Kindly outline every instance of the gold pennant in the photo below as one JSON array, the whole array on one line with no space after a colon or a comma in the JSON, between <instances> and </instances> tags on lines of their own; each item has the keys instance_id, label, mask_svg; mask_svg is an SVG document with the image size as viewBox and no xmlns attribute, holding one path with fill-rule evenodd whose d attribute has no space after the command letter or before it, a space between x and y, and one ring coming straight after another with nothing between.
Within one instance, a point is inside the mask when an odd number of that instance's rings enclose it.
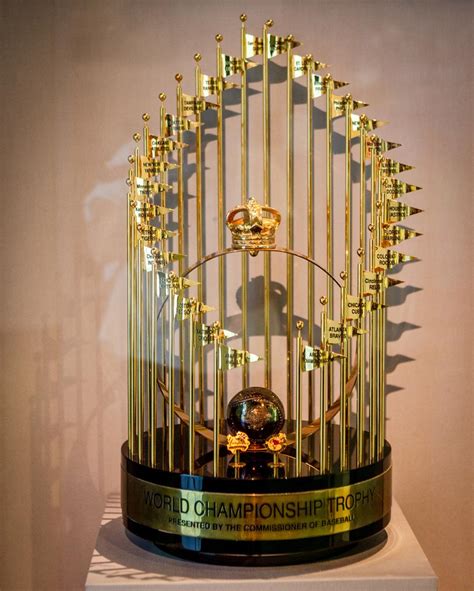
<instances>
[{"instance_id":1,"label":"gold pennant","mask_svg":"<svg viewBox=\"0 0 474 591\"><path fill-rule=\"evenodd\" d=\"M381 273L377 273L372 271L364 271L363 280L363 286L362 291L364 296L375 295L379 293L384 289L396 285L403 283L404 282L400 280L396 280L386 276Z\"/></svg>"},{"instance_id":2,"label":"gold pennant","mask_svg":"<svg viewBox=\"0 0 474 591\"><path fill-rule=\"evenodd\" d=\"M158 297L165 297L169 294L171 290L178 292L191 287L199 285L199 282L194 281L184 277L179 276L173 272L168 272L158 271L157 275L158 281Z\"/></svg>"},{"instance_id":3,"label":"gold pennant","mask_svg":"<svg viewBox=\"0 0 474 591\"><path fill-rule=\"evenodd\" d=\"M411 229L400 226L385 224L383 224L382 231L382 238L381 243L382 247L388 247L397 245L405 240L416 237L421 236L421 234Z\"/></svg>"},{"instance_id":4,"label":"gold pennant","mask_svg":"<svg viewBox=\"0 0 474 591\"><path fill-rule=\"evenodd\" d=\"M208 325L200 323L195 323L195 343L196 347L208 345L214 342L215 340L223 338L229 338L237 336L237 334L225 329L220 328L213 325Z\"/></svg>"},{"instance_id":5,"label":"gold pennant","mask_svg":"<svg viewBox=\"0 0 474 591\"><path fill-rule=\"evenodd\" d=\"M302 352L302 367L303 371L312 371L319 368L324 364L331 362L338 358L342 358L346 356L334 352L321 349L317 347L305 346Z\"/></svg>"},{"instance_id":6,"label":"gold pennant","mask_svg":"<svg viewBox=\"0 0 474 591\"><path fill-rule=\"evenodd\" d=\"M141 223L137 225L138 236L138 240L146 246L153 246L156 241L168 239L176 235L177 232L164 229L160 228L147 224Z\"/></svg>"},{"instance_id":7,"label":"gold pennant","mask_svg":"<svg viewBox=\"0 0 474 591\"><path fill-rule=\"evenodd\" d=\"M133 183L133 188L134 196L140 198L144 198L151 199L154 195L158 193L159 189L158 183L150 180L146 178L135 177Z\"/></svg>"},{"instance_id":8,"label":"gold pennant","mask_svg":"<svg viewBox=\"0 0 474 591\"><path fill-rule=\"evenodd\" d=\"M208 102L201 98L192 95L182 94L182 113L185 117L198 114L206 110L211 109L217 110L220 106L214 103Z\"/></svg>"},{"instance_id":9,"label":"gold pennant","mask_svg":"<svg viewBox=\"0 0 474 591\"><path fill-rule=\"evenodd\" d=\"M345 86L349 83L342 81L330 80L326 77L315 74L312 74L311 79L312 83L311 90L311 95L313 99L322 96L326 93L329 81L332 85L332 88L336 89Z\"/></svg>"},{"instance_id":10,"label":"gold pennant","mask_svg":"<svg viewBox=\"0 0 474 591\"><path fill-rule=\"evenodd\" d=\"M362 129L366 131L371 131L382 126L387 124L387 122L383 120L371 119L364 115L359 115L351 112L351 120L352 138L357 137Z\"/></svg>"},{"instance_id":11,"label":"gold pennant","mask_svg":"<svg viewBox=\"0 0 474 591\"><path fill-rule=\"evenodd\" d=\"M158 158L154 158L143 156L141 156L140 159L144 174L150 176L155 176L161 173L172 169L177 168L177 165L166 161L163 161Z\"/></svg>"},{"instance_id":12,"label":"gold pennant","mask_svg":"<svg viewBox=\"0 0 474 591\"><path fill-rule=\"evenodd\" d=\"M400 202L392 199L386 199L386 211L385 218L384 222L390 224L402 221L403 220L412 215L423 212L423 210L413 207L405 203Z\"/></svg>"},{"instance_id":13,"label":"gold pennant","mask_svg":"<svg viewBox=\"0 0 474 591\"><path fill-rule=\"evenodd\" d=\"M413 169L414 167L396 161L389 158L384 157L380 157L379 162L379 170L382 175L388 177L392 176L399 173Z\"/></svg>"},{"instance_id":14,"label":"gold pennant","mask_svg":"<svg viewBox=\"0 0 474 591\"><path fill-rule=\"evenodd\" d=\"M165 119L165 136L171 136L176 134L179 132L190 131L194 131L200 124L196 122L171 114L166 114Z\"/></svg>"},{"instance_id":15,"label":"gold pennant","mask_svg":"<svg viewBox=\"0 0 474 591\"><path fill-rule=\"evenodd\" d=\"M168 137L164 137L153 135L148 135L148 151L152 158L156 158L158 154L159 155L183 148L188 145L181 142L177 142Z\"/></svg>"},{"instance_id":16,"label":"gold pennant","mask_svg":"<svg viewBox=\"0 0 474 591\"><path fill-rule=\"evenodd\" d=\"M354 326L347 325L343 323L329 319L326 319L326 331L325 336L326 340L329 345L340 345L344 339L368 333L367 331Z\"/></svg>"},{"instance_id":17,"label":"gold pennant","mask_svg":"<svg viewBox=\"0 0 474 591\"><path fill-rule=\"evenodd\" d=\"M155 256L155 262L159 269L173 262L178 261L184 258L184 254L168 251L162 251L157 249Z\"/></svg>"},{"instance_id":18,"label":"gold pennant","mask_svg":"<svg viewBox=\"0 0 474 591\"><path fill-rule=\"evenodd\" d=\"M261 55L263 52L263 40L261 37L257 37L250 34L245 34L245 58L250 58L257 55Z\"/></svg>"},{"instance_id":19,"label":"gold pennant","mask_svg":"<svg viewBox=\"0 0 474 591\"><path fill-rule=\"evenodd\" d=\"M363 317L368 309L369 302L363 298L353 295L347 294L345 304L345 313L344 311L345 320L355 320Z\"/></svg>"},{"instance_id":20,"label":"gold pennant","mask_svg":"<svg viewBox=\"0 0 474 591\"><path fill-rule=\"evenodd\" d=\"M368 159L371 157L372 152L375 152L378 156L386 152L401 146L401 144L395 142L391 142L374 135L370 135L366 140L366 151L365 158Z\"/></svg>"},{"instance_id":21,"label":"gold pennant","mask_svg":"<svg viewBox=\"0 0 474 591\"><path fill-rule=\"evenodd\" d=\"M172 209L166 208L148 202L146 201L134 200L129 203L133 207L135 218L138 223L146 223L150 221L160 215L165 215L173 210Z\"/></svg>"},{"instance_id":22,"label":"gold pennant","mask_svg":"<svg viewBox=\"0 0 474 591\"><path fill-rule=\"evenodd\" d=\"M202 96L205 97L217 94L219 90L224 90L234 88L240 88L241 84L226 82L224 80L217 77L201 74L201 82Z\"/></svg>"},{"instance_id":23,"label":"gold pennant","mask_svg":"<svg viewBox=\"0 0 474 591\"><path fill-rule=\"evenodd\" d=\"M178 320L184 320L189 318L194 314L201 313L205 313L213 310L213 308L207 306L201 302L196 301L194 298L188 298L184 296L179 296L176 303L176 308L175 315Z\"/></svg>"},{"instance_id":24,"label":"gold pennant","mask_svg":"<svg viewBox=\"0 0 474 591\"><path fill-rule=\"evenodd\" d=\"M376 270L383 269L390 269L401 263L412 261L417 261L418 259L412 256L403 254L399 252L391 250L378 246L375 253L376 263Z\"/></svg>"},{"instance_id":25,"label":"gold pennant","mask_svg":"<svg viewBox=\"0 0 474 591\"><path fill-rule=\"evenodd\" d=\"M271 58L277 55L279 55L288 51L289 44L288 43L287 38L267 33L267 57ZM296 47L300 45L300 43L292 39L291 44L292 47Z\"/></svg>"},{"instance_id":26,"label":"gold pennant","mask_svg":"<svg viewBox=\"0 0 474 591\"><path fill-rule=\"evenodd\" d=\"M394 199L398 198L401 195L411 192L416 191L421 189L421 187L404 182L398 179L386 177L381 180L383 194L387 197Z\"/></svg>"},{"instance_id":27,"label":"gold pennant","mask_svg":"<svg viewBox=\"0 0 474 591\"><path fill-rule=\"evenodd\" d=\"M234 349L220 343L219 348L218 365L220 370L227 370L240 367L263 359L259 356L248 352L249 351Z\"/></svg>"},{"instance_id":28,"label":"gold pennant","mask_svg":"<svg viewBox=\"0 0 474 591\"><path fill-rule=\"evenodd\" d=\"M231 76L235 74L242 74L246 70L257 66L257 64L251 61L237 57L232 56L225 54L221 54L221 61L223 76L226 77Z\"/></svg>"},{"instance_id":29,"label":"gold pennant","mask_svg":"<svg viewBox=\"0 0 474 591\"><path fill-rule=\"evenodd\" d=\"M350 102L352 110L368 106L368 103L367 103L353 99L348 100L345 96L332 95L332 112L331 114L333 118L345 115L347 106Z\"/></svg>"}]
</instances>

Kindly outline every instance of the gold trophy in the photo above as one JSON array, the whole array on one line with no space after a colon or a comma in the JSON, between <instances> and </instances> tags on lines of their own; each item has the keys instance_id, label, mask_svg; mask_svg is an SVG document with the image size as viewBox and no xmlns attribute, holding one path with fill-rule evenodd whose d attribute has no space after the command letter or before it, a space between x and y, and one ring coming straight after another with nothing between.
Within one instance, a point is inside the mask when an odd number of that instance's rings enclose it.
<instances>
[{"instance_id":1,"label":"gold trophy","mask_svg":"<svg viewBox=\"0 0 474 591\"><path fill-rule=\"evenodd\" d=\"M419 188L394 177L410 168L385 156L399 145L374 135L383 122L355 112L367 103L334 92L347 84L321 72L328 65L294 51L300 44L292 37L272 34L273 21L267 20L259 36L247 33L247 16L241 15L240 56L224 54L221 35L216 35L216 75L203 74L200 54L195 54L195 86L193 94L184 94L182 75L176 74L176 114L168 114L167 97L161 92L158 119L143 114L143 130L132 135L136 143L128 178L128 440L122 446L122 501L124 524L131 532L152 541L165 550L191 559L232 564L276 564L312 560L337 553L381 532L389 522L391 505L391 449L385 438L386 289L400 283L386 274L395 266L415 259L393 248L419 234L398 224L419 211L398 198ZM277 166L286 173L286 185L275 190L271 180L276 166L271 156L270 62L278 56L286 75L286 142L284 159ZM254 68L261 76L262 115L261 194L250 193L249 144L255 140L249 126L249 72ZM225 142L240 145L240 196L225 190ZM334 122L338 118L344 119L343 192L334 193ZM227 90L240 94L240 131L237 137L225 132ZM296 193L294 147L296 142L306 144L306 194ZM314 109L318 104L325 122L325 153L314 153ZM216 186L209 190L204 159L209 126L217 127L216 145L208 144L206 164L213 150ZM304 95L305 138L296 137L294 91ZM230 319L231 270L234 288L237 278L241 314ZM276 319L274 278L281 269L285 284L277 295L285 311ZM325 219L324 249L315 249L315 216ZM315 158L323 158L327 170L318 191L315 181ZM359 195L353 194L353 161L359 162ZM342 217L334 206L335 199L344 204ZM353 238L353 226L358 227L358 239Z\"/></svg>"}]
</instances>

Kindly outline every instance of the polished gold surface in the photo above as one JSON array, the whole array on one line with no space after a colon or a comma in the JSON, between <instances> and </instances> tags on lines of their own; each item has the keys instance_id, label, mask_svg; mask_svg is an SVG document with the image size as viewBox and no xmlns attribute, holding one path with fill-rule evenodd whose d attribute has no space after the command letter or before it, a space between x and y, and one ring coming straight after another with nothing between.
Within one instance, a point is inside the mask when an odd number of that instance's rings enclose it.
<instances>
[{"instance_id":1,"label":"polished gold surface","mask_svg":"<svg viewBox=\"0 0 474 591\"><path fill-rule=\"evenodd\" d=\"M127 498L124 507L129 518L142 525L170 533L199 538L246 541L292 540L331 535L362 527L378 521L389 513L391 502L391 468L380 475L359 483L313 491L295 493L239 494L220 493L179 489L146 482L130 474L126 475Z\"/></svg>"},{"instance_id":2,"label":"polished gold surface","mask_svg":"<svg viewBox=\"0 0 474 591\"><path fill-rule=\"evenodd\" d=\"M276 245L276 232L280 224L281 218L280 214L276 209L269 207L260 205L255 199L251 198L244 204L233 209L227 214L226 221L227 226L232 234L232 242L233 248L238 249L249 250L250 254L255 256L259 251L274 248Z\"/></svg>"}]
</instances>

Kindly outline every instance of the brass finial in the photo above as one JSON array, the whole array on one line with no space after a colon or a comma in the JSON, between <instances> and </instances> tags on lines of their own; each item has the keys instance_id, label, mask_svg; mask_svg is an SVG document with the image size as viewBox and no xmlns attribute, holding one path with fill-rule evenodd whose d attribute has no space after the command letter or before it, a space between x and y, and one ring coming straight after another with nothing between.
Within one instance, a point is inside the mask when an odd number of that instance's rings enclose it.
<instances>
[{"instance_id":1,"label":"brass finial","mask_svg":"<svg viewBox=\"0 0 474 591\"><path fill-rule=\"evenodd\" d=\"M194 54L194 60L197 62L201 61L202 57L202 55L198 52Z\"/></svg>"},{"instance_id":2,"label":"brass finial","mask_svg":"<svg viewBox=\"0 0 474 591\"><path fill-rule=\"evenodd\" d=\"M320 300L321 305L325 306L328 302L328 298L325 296L321 296L319 302Z\"/></svg>"},{"instance_id":3,"label":"brass finial","mask_svg":"<svg viewBox=\"0 0 474 591\"><path fill-rule=\"evenodd\" d=\"M218 43L222 42L223 40L223 35L219 33L220 34L216 34L215 39Z\"/></svg>"},{"instance_id":4,"label":"brass finial","mask_svg":"<svg viewBox=\"0 0 474 591\"><path fill-rule=\"evenodd\" d=\"M368 226L368 230L371 232L373 232L375 228L376 227L372 224L369 224Z\"/></svg>"},{"instance_id":5,"label":"brass finial","mask_svg":"<svg viewBox=\"0 0 474 591\"><path fill-rule=\"evenodd\" d=\"M269 28L271 28L272 27L274 23L273 19L269 19L265 22L265 26Z\"/></svg>"},{"instance_id":6,"label":"brass finial","mask_svg":"<svg viewBox=\"0 0 474 591\"><path fill-rule=\"evenodd\" d=\"M175 80L180 84L183 78L183 75L179 73L178 72L175 76Z\"/></svg>"},{"instance_id":7,"label":"brass finial","mask_svg":"<svg viewBox=\"0 0 474 591\"><path fill-rule=\"evenodd\" d=\"M344 281L345 281L347 277L347 273L345 271L341 271L340 274L340 278Z\"/></svg>"},{"instance_id":8,"label":"brass finial","mask_svg":"<svg viewBox=\"0 0 474 591\"><path fill-rule=\"evenodd\" d=\"M292 42L294 39L294 35L290 34L289 34L286 39L288 42Z\"/></svg>"},{"instance_id":9,"label":"brass finial","mask_svg":"<svg viewBox=\"0 0 474 591\"><path fill-rule=\"evenodd\" d=\"M131 179L127 178L125 182L128 186L131 186L132 182L131 183Z\"/></svg>"},{"instance_id":10,"label":"brass finial","mask_svg":"<svg viewBox=\"0 0 474 591\"><path fill-rule=\"evenodd\" d=\"M358 256L361 257L365 254L365 250L362 248L358 248L357 251Z\"/></svg>"},{"instance_id":11,"label":"brass finial","mask_svg":"<svg viewBox=\"0 0 474 591\"><path fill-rule=\"evenodd\" d=\"M132 137L135 142L139 142L141 140L141 136L140 133L136 132L137 133L134 133Z\"/></svg>"},{"instance_id":12,"label":"brass finial","mask_svg":"<svg viewBox=\"0 0 474 591\"><path fill-rule=\"evenodd\" d=\"M296 326L297 330L300 331L302 330L304 326L304 322L302 320L298 320L300 321L297 321Z\"/></svg>"},{"instance_id":13,"label":"brass finial","mask_svg":"<svg viewBox=\"0 0 474 591\"><path fill-rule=\"evenodd\" d=\"M381 200L377 200L376 202L376 206L379 210L382 206L382 202Z\"/></svg>"},{"instance_id":14,"label":"brass finial","mask_svg":"<svg viewBox=\"0 0 474 591\"><path fill-rule=\"evenodd\" d=\"M144 113L142 116L142 120L146 122L148 122L150 120L150 116L149 113Z\"/></svg>"},{"instance_id":15,"label":"brass finial","mask_svg":"<svg viewBox=\"0 0 474 591\"><path fill-rule=\"evenodd\" d=\"M134 155L129 155L128 157L128 161L131 165L132 164L135 162L135 158Z\"/></svg>"},{"instance_id":16,"label":"brass finial","mask_svg":"<svg viewBox=\"0 0 474 591\"><path fill-rule=\"evenodd\" d=\"M159 94L159 100L162 102L164 102L166 99L167 98L165 92L164 94L163 92Z\"/></svg>"},{"instance_id":17,"label":"brass finial","mask_svg":"<svg viewBox=\"0 0 474 591\"><path fill-rule=\"evenodd\" d=\"M243 12L240 16L241 23L242 22L246 22L247 20L247 15L244 13Z\"/></svg>"}]
</instances>

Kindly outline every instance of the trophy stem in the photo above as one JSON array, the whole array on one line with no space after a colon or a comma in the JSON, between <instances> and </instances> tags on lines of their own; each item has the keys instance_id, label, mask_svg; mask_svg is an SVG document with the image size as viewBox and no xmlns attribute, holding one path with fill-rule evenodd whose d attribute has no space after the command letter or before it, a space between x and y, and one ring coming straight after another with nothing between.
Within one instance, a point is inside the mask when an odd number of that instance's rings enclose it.
<instances>
[{"instance_id":1,"label":"trophy stem","mask_svg":"<svg viewBox=\"0 0 474 591\"><path fill-rule=\"evenodd\" d=\"M175 382L174 365L175 345L174 322L174 304L176 297L174 291L171 287L168 296L168 364L169 371L168 376L168 429L167 434L168 468L171 473L174 469L174 454L175 432L174 412L175 394Z\"/></svg>"},{"instance_id":2,"label":"trophy stem","mask_svg":"<svg viewBox=\"0 0 474 591\"><path fill-rule=\"evenodd\" d=\"M364 465L364 439L365 417L365 316L361 315L358 323L360 331L357 336L357 361L358 367L357 390L358 397L357 402L357 467ZM364 263L359 262L358 267L358 289L359 297L363 298Z\"/></svg>"},{"instance_id":3,"label":"trophy stem","mask_svg":"<svg viewBox=\"0 0 474 591\"><path fill-rule=\"evenodd\" d=\"M379 296L380 308L377 310L378 320L379 348L380 362L378 393L379 397L378 409L379 413L378 420L378 441L377 458L380 459L383 454L385 435L385 369L386 337L385 332L386 316L385 305L386 297L385 278L386 272L381 271L382 278ZM380 165L377 168L377 183L379 203L378 236L377 244L381 244L382 224L386 218L386 199L385 194L381 189L381 175Z\"/></svg>"},{"instance_id":4,"label":"trophy stem","mask_svg":"<svg viewBox=\"0 0 474 591\"><path fill-rule=\"evenodd\" d=\"M135 313L134 271L133 263L134 259L134 247L135 241L134 230L135 226L132 213L131 199L132 195L129 193L127 201L127 217L128 231L127 254L127 303L128 317L127 330L128 352L128 370L127 374L128 384L128 443L130 456L134 458L135 452L135 441L136 437L135 426L135 343L134 335L135 331ZM132 180L130 174L128 179Z\"/></svg>"},{"instance_id":5,"label":"trophy stem","mask_svg":"<svg viewBox=\"0 0 474 591\"><path fill-rule=\"evenodd\" d=\"M328 443L327 438L327 425L326 421L327 403L328 397L327 393L328 383L328 374L331 363L326 363L321 366L320 371L320 427L319 432L320 462L320 474L325 474L327 471L327 461L328 457L327 450ZM321 347L324 351L328 348L326 335L327 333L327 316L324 308L321 312Z\"/></svg>"},{"instance_id":6,"label":"trophy stem","mask_svg":"<svg viewBox=\"0 0 474 591\"><path fill-rule=\"evenodd\" d=\"M294 144L293 113L294 109L293 104L293 44L291 39L288 39L287 64L287 147L286 159L287 179L287 194L286 198L287 202L287 248L292 251L294 247L294 220L293 216L294 198L294 159L293 152ZM287 295L287 409L287 415L289 422L293 417L293 358L292 354L293 340L294 281L293 277L294 273L294 263L292 257L287 257L287 279L286 283Z\"/></svg>"},{"instance_id":7,"label":"trophy stem","mask_svg":"<svg viewBox=\"0 0 474 591\"><path fill-rule=\"evenodd\" d=\"M177 188L178 232L178 252L184 255L184 239L185 235L184 230L184 182L183 178L184 170L184 156L182 147L178 147L177 152ZM184 337L182 324L179 323L179 405L182 406L184 402ZM181 81L182 79L181 75L176 75L177 84L176 91L176 109L178 121L183 120L183 98ZM179 125L176 135L178 145L182 144L183 138L182 125ZM179 275L182 275L184 268L183 257L178 260L178 269Z\"/></svg>"},{"instance_id":8,"label":"trophy stem","mask_svg":"<svg viewBox=\"0 0 474 591\"><path fill-rule=\"evenodd\" d=\"M306 64L307 82L307 247L308 257L314 259L314 244L313 227L314 205L314 148L313 125L313 115L312 68L313 60L311 55L305 57ZM308 299L307 303L308 325L308 341L313 344L314 324L314 266L309 263L307 267L308 279ZM308 376L308 420L312 421L314 418L314 402L313 398L314 382L314 377L312 371Z\"/></svg>"},{"instance_id":9,"label":"trophy stem","mask_svg":"<svg viewBox=\"0 0 474 591\"><path fill-rule=\"evenodd\" d=\"M219 476L219 468L220 446L219 440L221 416L221 381L220 360L220 324L215 322L214 326L215 330L214 343L214 388L213 411L213 476L215 477Z\"/></svg>"},{"instance_id":10,"label":"trophy stem","mask_svg":"<svg viewBox=\"0 0 474 591\"><path fill-rule=\"evenodd\" d=\"M188 371L189 389L188 393L189 399L189 412L188 441L188 470L189 474L193 474L194 470L195 444L195 400L194 359L195 344L194 339L194 335L195 331L194 326L195 324L193 314L191 314L189 318L188 329L189 332L188 337Z\"/></svg>"},{"instance_id":11,"label":"trophy stem","mask_svg":"<svg viewBox=\"0 0 474 591\"><path fill-rule=\"evenodd\" d=\"M344 328L346 324L344 317L346 306L346 297L347 291L345 275L344 273L344 283L341 292L341 324L343 328L340 351L341 356L340 361L340 418L339 441L340 469L342 471L346 470L348 461L347 454L347 410L348 402L346 389L347 375L347 338L345 334Z\"/></svg>"},{"instance_id":12,"label":"trophy stem","mask_svg":"<svg viewBox=\"0 0 474 591\"><path fill-rule=\"evenodd\" d=\"M376 456L378 433L377 435L378 412L377 388L379 383L379 369L378 364L379 360L377 352L378 348L378 324L377 317L378 311L376 310L370 314L370 393L369 416L369 459L370 463L374 463ZM377 208L376 204L377 198L377 157L375 148L372 146L371 153L371 236L370 242L371 246L371 258L372 270L376 268L376 254L377 237L374 232L377 222L376 218L377 212ZM377 303L377 297L375 293L373 296L373 303Z\"/></svg>"},{"instance_id":13,"label":"trophy stem","mask_svg":"<svg viewBox=\"0 0 474 591\"><path fill-rule=\"evenodd\" d=\"M303 358L303 344L301 332L303 327L303 322L298 320L297 324L296 357L297 359L296 364L297 368L296 375L296 410L295 414L296 422L296 464L295 473L296 477L301 476L302 464L302 378L303 370L302 366Z\"/></svg>"}]
</instances>

